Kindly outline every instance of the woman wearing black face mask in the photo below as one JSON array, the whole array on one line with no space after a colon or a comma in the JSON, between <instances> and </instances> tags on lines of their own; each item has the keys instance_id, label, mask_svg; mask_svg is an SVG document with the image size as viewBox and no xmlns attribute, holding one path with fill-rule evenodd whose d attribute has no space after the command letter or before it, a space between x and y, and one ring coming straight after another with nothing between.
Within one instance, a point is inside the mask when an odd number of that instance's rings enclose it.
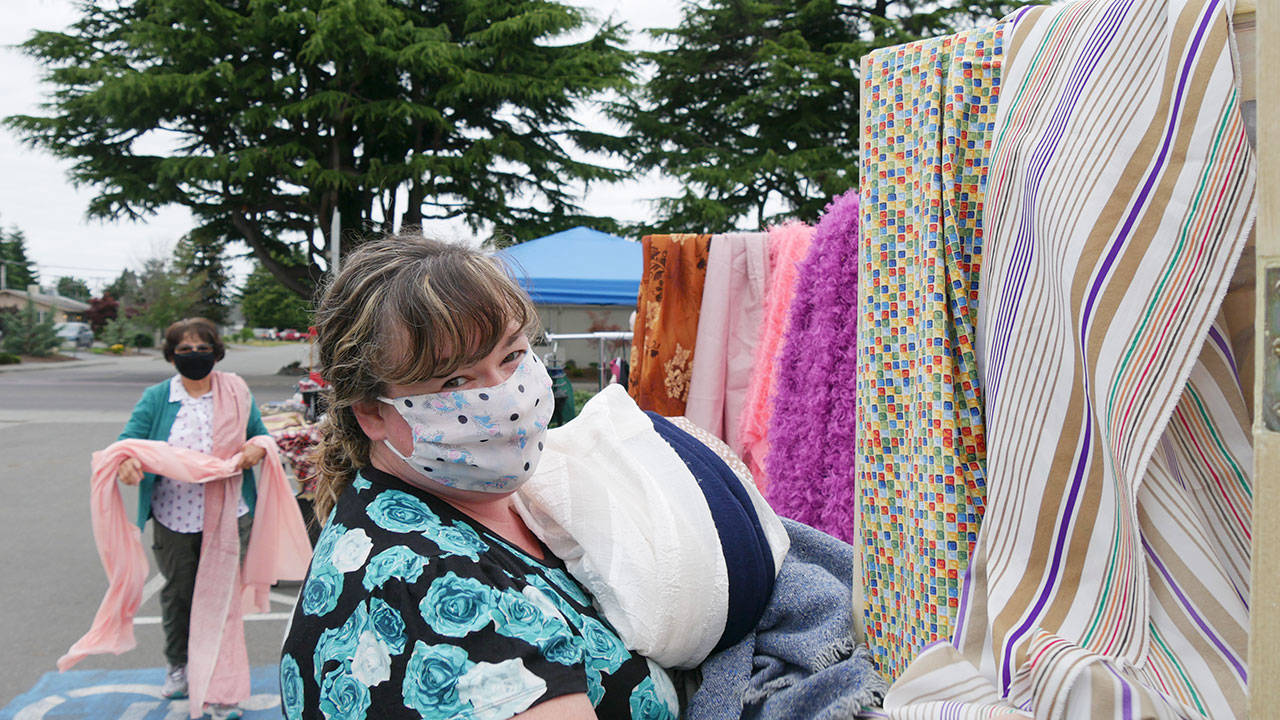
<instances>
[{"instance_id":1,"label":"woman wearing black face mask","mask_svg":"<svg viewBox=\"0 0 1280 720\"><path fill-rule=\"evenodd\" d=\"M140 485L137 522L142 528L148 518L155 518L153 549L158 566L166 581L160 593L168 670L162 692L168 698L187 696L186 669L190 613L204 525L204 485L182 483L142 472L136 459L124 460L117 475L121 484ZM194 318L177 321L165 331L164 357L175 366L178 374L145 390L119 440L128 438L166 441L172 445L211 454L215 427L219 427L214 410L214 365L224 357L225 349L215 325L205 318ZM252 468L264 457L265 450L246 441L241 449L244 475L238 509L241 558L247 545L256 493ZM244 441L255 436L269 434L251 397L248 423L244 431ZM208 710L215 719L240 717L240 709L233 705L211 705Z\"/></svg>"}]
</instances>

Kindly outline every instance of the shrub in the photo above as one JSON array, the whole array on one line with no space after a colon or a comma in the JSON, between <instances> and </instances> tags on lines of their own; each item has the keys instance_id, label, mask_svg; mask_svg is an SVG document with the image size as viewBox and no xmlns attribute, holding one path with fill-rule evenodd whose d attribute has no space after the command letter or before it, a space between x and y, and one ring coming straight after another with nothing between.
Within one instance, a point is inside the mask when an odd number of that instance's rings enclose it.
<instances>
[{"instance_id":1,"label":"shrub","mask_svg":"<svg viewBox=\"0 0 1280 720\"><path fill-rule=\"evenodd\" d=\"M128 320L117 317L106 322L97 338L109 347L119 344L123 346L125 340L130 331L130 324Z\"/></svg>"},{"instance_id":2,"label":"shrub","mask_svg":"<svg viewBox=\"0 0 1280 720\"><path fill-rule=\"evenodd\" d=\"M16 364L21 363L21 358L17 355L10 353L0 353L0 365Z\"/></svg>"},{"instance_id":3,"label":"shrub","mask_svg":"<svg viewBox=\"0 0 1280 720\"><path fill-rule=\"evenodd\" d=\"M596 395L597 391L575 389L574 394L575 414L580 413L582 409L588 401Z\"/></svg>"},{"instance_id":4,"label":"shrub","mask_svg":"<svg viewBox=\"0 0 1280 720\"><path fill-rule=\"evenodd\" d=\"M61 345L61 340L56 334L52 318L41 321L33 303L29 299L25 308L18 313L5 315L3 319L4 332L3 350L10 353L43 356L50 354Z\"/></svg>"},{"instance_id":5,"label":"shrub","mask_svg":"<svg viewBox=\"0 0 1280 720\"><path fill-rule=\"evenodd\" d=\"M98 338L109 346L118 345L124 347L145 348L154 347L154 335L146 329L135 319L116 318L107 322Z\"/></svg>"},{"instance_id":6,"label":"shrub","mask_svg":"<svg viewBox=\"0 0 1280 720\"><path fill-rule=\"evenodd\" d=\"M104 292L101 297L93 298L88 301L90 308L85 314L85 318L90 324L95 334L99 334L107 322L116 318L119 313L119 302L108 293Z\"/></svg>"}]
</instances>

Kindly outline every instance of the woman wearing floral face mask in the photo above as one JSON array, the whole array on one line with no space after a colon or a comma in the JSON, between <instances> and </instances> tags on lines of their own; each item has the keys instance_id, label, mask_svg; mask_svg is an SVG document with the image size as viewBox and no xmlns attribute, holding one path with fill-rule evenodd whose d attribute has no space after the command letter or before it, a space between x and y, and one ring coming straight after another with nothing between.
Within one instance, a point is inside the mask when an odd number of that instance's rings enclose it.
<instances>
[{"instance_id":1,"label":"woman wearing floral face mask","mask_svg":"<svg viewBox=\"0 0 1280 720\"><path fill-rule=\"evenodd\" d=\"M527 341L537 317L527 296L490 258L470 250L413 236L369 242L350 256L324 294L317 315L321 370L332 389L318 457L317 516L327 518L283 648L281 667L282 706L287 718L557 718L675 718L674 693L663 670L630 652L592 606L591 599L514 511L511 495L536 467L553 405L550 378Z\"/></svg>"},{"instance_id":2,"label":"woman wearing floral face mask","mask_svg":"<svg viewBox=\"0 0 1280 720\"><path fill-rule=\"evenodd\" d=\"M165 579L160 595L168 670L161 694L174 699L187 696L188 635L205 519L204 485L185 483L144 473L137 459L129 458L120 465L117 477L122 484L140 485L137 521L141 528L149 518L154 518L153 549L158 568ZM175 322L165 330L163 351L165 359L174 365L178 374L145 390L119 439L144 439L165 441L174 446L208 453L212 452L217 419L214 415L214 366L226 354L216 326L205 318L189 318ZM262 460L265 450L246 441L255 436L269 434L251 397L240 466L244 471L238 510L241 559L247 547L256 495L252 467ZM215 719L241 717L241 710L231 703L210 706L210 712Z\"/></svg>"}]
</instances>

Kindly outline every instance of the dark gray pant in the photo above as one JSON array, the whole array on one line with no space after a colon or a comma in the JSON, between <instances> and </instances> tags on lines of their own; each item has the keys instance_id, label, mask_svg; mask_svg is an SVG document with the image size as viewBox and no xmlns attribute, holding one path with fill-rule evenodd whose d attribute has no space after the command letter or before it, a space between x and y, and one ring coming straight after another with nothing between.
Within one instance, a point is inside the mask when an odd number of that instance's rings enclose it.
<instances>
[{"instance_id":1,"label":"dark gray pant","mask_svg":"<svg viewBox=\"0 0 1280 720\"><path fill-rule=\"evenodd\" d=\"M163 628L165 636L164 654L169 665L187 665L190 613L201 548L202 533L182 533L171 530L153 520L153 551L159 569L165 580L160 595ZM252 514L246 514L238 519L240 543L240 561L244 560L252 524Z\"/></svg>"}]
</instances>

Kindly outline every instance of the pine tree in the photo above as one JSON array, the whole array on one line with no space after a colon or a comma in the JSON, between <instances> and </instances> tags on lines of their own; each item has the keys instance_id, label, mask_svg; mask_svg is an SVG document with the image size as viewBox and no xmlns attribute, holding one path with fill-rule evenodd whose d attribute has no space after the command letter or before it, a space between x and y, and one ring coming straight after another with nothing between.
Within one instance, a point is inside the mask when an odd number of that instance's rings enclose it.
<instances>
[{"instance_id":1,"label":"pine tree","mask_svg":"<svg viewBox=\"0 0 1280 720\"><path fill-rule=\"evenodd\" d=\"M176 268L185 273L194 286L199 297L191 313L208 319L220 325L225 323L228 315L227 292L231 279L224 255L225 244L221 239L201 233L191 233L179 241L175 247L174 260Z\"/></svg>"},{"instance_id":2,"label":"pine tree","mask_svg":"<svg viewBox=\"0 0 1280 720\"><path fill-rule=\"evenodd\" d=\"M153 258L146 261L139 277L138 313L133 319L142 326L156 333L161 332L176 320L198 315L202 282L201 277L191 278L173 268L171 262L162 258Z\"/></svg>"},{"instance_id":3,"label":"pine tree","mask_svg":"<svg viewBox=\"0 0 1280 720\"><path fill-rule=\"evenodd\" d=\"M8 231L0 230L0 261L4 266L5 287L12 289L25 290L29 285L38 284L38 275L33 262L26 255L26 239L24 233L19 229L15 228Z\"/></svg>"},{"instance_id":4,"label":"pine tree","mask_svg":"<svg viewBox=\"0 0 1280 720\"><path fill-rule=\"evenodd\" d=\"M140 285L137 274L131 270L125 268L117 278L104 289L104 294L108 294L123 304L130 305L137 302L140 289Z\"/></svg>"},{"instance_id":5,"label":"pine tree","mask_svg":"<svg viewBox=\"0 0 1280 720\"><path fill-rule=\"evenodd\" d=\"M52 90L47 115L11 116L5 122L27 141L73 163L72 180L98 191L88 207L92 217L140 219L171 203L190 208L202 237L246 242L260 262L289 289L308 298L322 272L333 213L339 209L348 249L365 233L460 217L477 230L490 227L526 239L584 222L577 195L584 184L618 180L625 172L582 159L585 153L621 151L620 139L582 127L573 114L583 102L629 85L632 59L615 24L592 29L584 10L550 0L120 0L109 3L80 2L80 18L65 32L38 31L21 47L45 68Z\"/></svg>"},{"instance_id":6,"label":"pine tree","mask_svg":"<svg viewBox=\"0 0 1280 720\"><path fill-rule=\"evenodd\" d=\"M957 26L1002 15L1020 3L1016 0L925 1L917 0L708 0L685 3L683 19L677 27L649 31L671 47L643 54L653 76L635 96L612 107L612 116L627 124L636 144L631 159L640 170L657 170L683 183L683 193L658 201L659 230L719 233L735 229L758 229L786 218L815 221L830 198L856 185L859 150L859 59L873 49L952 31Z\"/></svg>"},{"instance_id":7,"label":"pine tree","mask_svg":"<svg viewBox=\"0 0 1280 720\"><path fill-rule=\"evenodd\" d=\"M60 346L61 342L55 331L52 317L41 320L33 302L29 298L24 308L17 313L8 313L3 316L4 334L2 346L6 352L38 356L47 356Z\"/></svg>"},{"instance_id":8,"label":"pine tree","mask_svg":"<svg viewBox=\"0 0 1280 720\"><path fill-rule=\"evenodd\" d=\"M58 279L55 292L59 295L84 302L88 302L91 296L91 292L87 283L83 280L78 278L67 276Z\"/></svg>"},{"instance_id":9,"label":"pine tree","mask_svg":"<svg viewBox=\"0 0 1280 720\"><path fill-rule=\"evenodd\" d=\"M305 331L312 323L311 309L309 303L290 292L277 281L272 275L259 265L252 271L240 293L241 309L248 327L285 329L291 328Z\"/></svg>"}]
</instances>

